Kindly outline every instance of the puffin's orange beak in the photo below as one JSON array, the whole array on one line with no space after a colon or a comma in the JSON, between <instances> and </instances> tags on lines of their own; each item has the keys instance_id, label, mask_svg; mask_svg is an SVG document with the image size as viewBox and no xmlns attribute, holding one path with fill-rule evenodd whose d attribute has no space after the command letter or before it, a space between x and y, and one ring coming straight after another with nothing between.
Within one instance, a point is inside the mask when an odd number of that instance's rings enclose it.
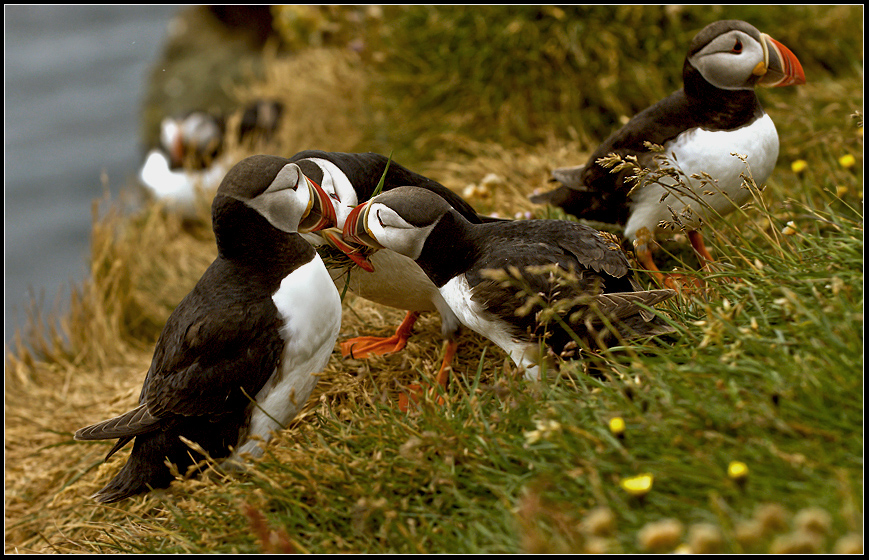
<instances>
[{"instance_id":1,"label":"puffin's orange beak","mask_svg":"<svg viewBox=\"0 0 869 560\"><path fill-rule=\"evenodd\" d=\"M185 150L181 135L179 132L173 139L170 149L170 159L173 166L179 167L183 165L184 161L184 154Z\"/></svg>"},{"instance_id":2,"label":"puffin's orange beak","mask_svg":"<svg viewBox=\"0 0 869 560\"><path fill-rule=\"evenodd\" d=\"M762 33L761 37L766 59L765 71L757 84L768 87L781 87L793 85L801 85L806 83L804 71L797 57L786 47L781 43Z\"/></svg>"},{"instance_id":3,"label":"puffin's orange beak","mask_svg":"<svg viewBox=\"0 0 869 560\"><path fill-rule=\"evenodd\" d=\"M376 250L383 248L368 231L365 225L370 207L367 202L358 205L351 210L346 219L340 237L337 234L337 229L324 231L323 236L334 246L343 252L361 268L369 272L373 272L374 268L368 257L372 249Z\"/></svg>"},{"instance_id":4,"label":"puffin's orange beak","mask_svg":"<svg viewBox=\"0 0 869 560\"><path fill-rule=\"evenodd\" d=\"M363 246L369 247L373 249L382 249L383 247L374 237L367 228L366 224L370 207L368 202L356 206L348 215L343 226L343 236L346 241Z\"/></svg>"},{"instance_id":5,"label":"puffin's orange beak","mask_svg":"<svg viewBox=\"0 0 869 560\"><path fill-rule=\"evenodd\" d=\"M308 213L299 224L298 231L304 233L321 230L336 223L336 214L332 200L326 192L316 183L303 175L308 187L312 204Z\"/></svg>"}]
</instances>

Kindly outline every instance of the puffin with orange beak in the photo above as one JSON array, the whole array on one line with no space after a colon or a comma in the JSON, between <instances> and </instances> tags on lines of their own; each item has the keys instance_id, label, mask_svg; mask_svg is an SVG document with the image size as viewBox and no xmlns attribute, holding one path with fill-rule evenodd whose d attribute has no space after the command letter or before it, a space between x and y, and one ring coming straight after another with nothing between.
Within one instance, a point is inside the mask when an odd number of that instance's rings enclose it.
<instances>
[{"instance_id":1,"label":"puffin with orange beak","mask_svg":"<svg viewBox=\"0 0 869 560\"><path fill-rule=\"evenodd\" d=\"M655 235L675 226L685 231L703 266L712 261L699 230L704 222L724 216L750 200L751 192L743 183L743 175L749 171L757 184L763 184L773 171L779 153L779 140L775 126L754 92L756 86L777 87L805 84L805 76L798 59L788 48L744 21L722 20L708 25L692 39L683 67L683 88L642 111L602 143L582 166L553 170L553 181L562 183L557 189L530 197L533 202L556 206L579 218L624 225L626 238L633 243L639 262L663 285L680 287L679 282L662 274L652 259ZM638 165L653 170L668 169L668 174L652 173L638 182L630 179L632 169L609 170L598 161L611 154L636 157ZM663 146L663 153L656 156L645 143ZM735 154L746 156L745 162Z\"/></svg>"},{"instance_id":2,"label":"puffin with orange beak","mask_svg":"<svg viewBox=\"0 0 869 560\"><path fill-rule=\"evenodd\" d=\"M174 478L171 462L182 475L190 468L199 469L205 456L222 460L229 469L243 465L247 454L260 457L273 432L286 427L306 403L330 357L340 329L342 311L340 298L318 253L301 235L335 223L334 208L327 193L303 174L299 166L283 157L260 155L244 159L228 171L215 196L211 210L218 255L195 286L170 315L159 338L136 407L123 414L76 431L76 441L116 440L106 459L132 441L134 446L125 464L94 497L100 503L111 503L151 489L168 487Z\"/></svg>"}]
</instances>

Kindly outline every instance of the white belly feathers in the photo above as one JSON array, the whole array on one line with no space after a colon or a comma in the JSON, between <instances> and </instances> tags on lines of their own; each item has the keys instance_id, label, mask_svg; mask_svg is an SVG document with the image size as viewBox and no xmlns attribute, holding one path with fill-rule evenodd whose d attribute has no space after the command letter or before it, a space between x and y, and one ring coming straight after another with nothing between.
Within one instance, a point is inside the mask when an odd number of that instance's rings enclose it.
<instances>
[{"instance_id":1,"label":"white belly feathers","mask_svg":"<svg viewBox=\"0 0 869 560\"><path fill-rule=\"evenodd\" d=\"M700 223L728 213L751 199L751 192L744 187L741 175L750 173L759 186L772 174L778 155L779 142L775 126L767 114L749 125L732 131L710 131L697 128L682 134L674 141L665 146L665 154L669 156L669 164L679 171L683 181L691 193L679 194L678 190L651 183L637 189L632 200L633 212L626 225L625 234L629 239L635 238L638 230L645 227L654 234L660 221L673 222L672 210L689 229L699 228ZM694 177L709 175L715 182ZM746 155L746 163L734 154ZM665 178L662 182L669 180L668 185L675 184L671 178ZM662 203L660 198L669 193Z\"/></svg>"},{"instance_id":2,"label":"white belly feathers","mask_svg":"<svg viewBox=\"0 0 869 560\"><path fill-rule=\"evenodd\" d=\"M326 367L339 332L341 320L341 300L319 255L315 255L311 261L295 270L282 281L279 288L272 298L283 321L280 334L286 343L279 368L266 383L256 396L257 407L252 412L249 434L268 441L271 431L282 429L302 408L316 385L319 373ZM258 441L248 439L233 455L233 459L246 452L258 457L263 452Z\"/></svg>"},{"instance_id":3,"label":"white belly feathers","mask_svg":"<svg viewBox=\"0 0 869 560\"><path fill-rule=\"evenodd\" d=\"M441 295L464 326L486 337L510 355L514 362L520 367L525 368L525 378L531 380L539 379L540 374L537 359L538 349L535 343L524 342L514 339L501 323L489 319L489 315L480 306L471 300L472 291L464 275L459 275L448 282L440 289Z\"/></svg>"}]
</instances>

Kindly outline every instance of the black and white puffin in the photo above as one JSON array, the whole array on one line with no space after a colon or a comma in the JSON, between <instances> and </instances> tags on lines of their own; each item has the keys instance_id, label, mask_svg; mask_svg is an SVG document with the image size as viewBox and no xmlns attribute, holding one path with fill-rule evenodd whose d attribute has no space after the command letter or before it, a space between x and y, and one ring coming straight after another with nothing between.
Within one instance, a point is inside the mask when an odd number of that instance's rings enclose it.
<instances>
[{"instance_id":1,"label":"black and white puffin","mask_svg":"<svg viewBox=\"0 0 869 560\"><path fill-rule=\"evenodd\" d=\"M783 45L744 21L723 19L707 26L692 39L683 67L683 88L639 113L598 147L583 166L554 170L553 179L563 184L554 190L530 197L532 201L561 207L568 213L581 218L625 225L625 237L634 244L639 261L662 282L666 281L651 258L654 236L678 216L703 264L713 260L703 243L699 227L711 218L729 213L750 199L751 193L743 184L742 174L746 173L748 165L755 181L760 185L771 175L778 156L779 141L775 126L763 109L754 91L755 86L778 87L805 83L804 72L795 55ZM659 183L648 181L635 188L627 178L633 171L611 172L598 163L599 159L613 153L623 157L636 156L641 166L654 170L660 166L643 142L663 145L667 166L674 168L688 189L674 189L675 180L665 176ZM745 163L734 153L747 156Z\"/></svg>"},{"instance_id":2,"label":"black and white puffin","mask_svg":"<svg viewBox=\"0 0 869 560\"><path fill-rule=\"evenodd\" d=\"M340 343L345 356L363 358L372 354L381 354L399 351L404 347L420 312L435 311L440 313L442 334L448 342L442 369L447 367L456 349L455 340L460 324L434 284L411 259L391 251L378 251L366 259L355 259L365 270L348 271L353 267L347 259L344 266L330 267L330 273L340 290L349 279L348 289L358 296L380 304L409 311L394 335L385 338L371 337L359 337ZM439 195L467 220L477 224L488 218L482 217L461 197L439 183L410 170L382 155L374 153L348 153L307 150L293 156L289 159L298 164L307 177L318 184L334 199L337 228L342 228L346 219L359 204L370 199L388 166L382 189L386 192L397 187L409 185L426 189ZM318 235L306 235L313 244L322 245L325 241Z\"/></svg>"},{"instance_id":3,"label":"black and white puffin","mask_svg":"<svg viewBox=\"0 0 869 560\"><path fill-rule=\"evenodd\" d=\"M149 150L139 171L139 181L153 199L165 201L170 208L180 212L193 212L198 188L210 192L218 186L231 165L224 151L224 139L227 129L226 118L201 110L195 110L180 115L164 118L160 123L159 145ZM245 142L258 138L267 138L277 129L284 106L277 101L259 100L247 106L241 116L238 133L239 142Z\"/></svg>"},{"instance_id":4,"label":"black and white puffin","mask_svg":"<svg viewBox=\"0 0 869 560\"><path fill-rule=\"evenodd\" d=\"M121 470L94 498L107 504L153 488L167 487L173 478L164 461L174 463L182 473L200 457L182 438L195 442L214 459L226 458L229 466L240 464L245 452L257 457L272 431L284 427L305 404L333 350L341 322L341 302L319 254L299 233L319 229L335 222L330 197L306 179L297 165L276 156L251 156L232 167L222 182L211 206L218 255L195 286L171 314L159 338L136 408L119 416L76 431L75 440L119 439L105 459L134 439L132 454Z\"/></svg>"},{"instance_id":5,"label":"black and white puffin","mask_svg":"<svg viewBox=\"0 0 869 560\"><path fill-rule=\"evenodd\" d=\"M504 350L531 380L540 377L540 362L549 358L539 353L541 341L554 356L568 355L581 345L595 349L614 341L669 332L673 328L647 308L676 295L672 289L644 290L635 282L627 256L612 236L576 222L557 220L529 220L471 223L435 193L414 187L400 187L376 196L363 205L344 223L343 234L346 242L394 251L413 259L429 277L464 326L484 336ZM554 321L543 325L540 311L549 305L562 310L558 313L577 337ZM574 274L572 281L561 281L555 268ZM516 285L497 277L497 271L516 276ZM444 386L445 375L437 380ZM610 321L612 330L605 326Z\"/></svg>"}]
</instances>

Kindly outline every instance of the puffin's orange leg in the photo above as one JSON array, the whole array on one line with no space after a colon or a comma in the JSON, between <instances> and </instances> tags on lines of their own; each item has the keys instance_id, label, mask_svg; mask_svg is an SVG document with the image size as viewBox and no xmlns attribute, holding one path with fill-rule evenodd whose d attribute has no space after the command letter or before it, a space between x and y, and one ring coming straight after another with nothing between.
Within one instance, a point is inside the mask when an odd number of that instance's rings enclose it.
<instances>
[{"instance_id":1,"label":"puffin's orange leg","mask_svg":"<svg viewBox=\"0 0 869 560\"><path fill-rule=\"evenodd\" d=\"M448 340L446 346L443 361L436 377L436 383L445 391L451 370L451 363L456 353L458 343L454 340ZM399 395L399 409L404 412L408 410L410 402L418 403L422 396L423 392L422 385L414 384L408 387L409 394L403 393ZM443 397L439 397L437 403L442 406L445 402ZM434 394L436 389L431 388L429 393Z\"/></svg>"},{"instance_id":2,"label":"puffin's orange leg","mask_svg":"<svg viewBox=\"0 0 869 560\"><path fill-rule=\"evenodd\" d=\"M661 286L681 292L689 292L703 288L703 280L692 278L683 274L663 274L655 264L652 258L651 250L654 240L646 228L641 228L638 232L637 239L634 243L638 261ZM702 257L712 259L703 243L699 232L693 231L688 233L692 244ZM695 238L700 245L695 245Z\"/></svg>"},{"instance_id":3,"label":"puffin's orange leg","mask_svg":"<svg viewBox=\"0 0 869 560\"><path fill-rule=\"evenodd\" d=\"M709 263L715 261L705 246L702 235L699 231L693 230L688 232L689 239L694 249L703 262L700 263L705 268Z\"/></svg>"},{"instance_id":4,"label":"puffin's orange leg","mask_svg":"<svg viewBox=\"0 0 869 560\"><path fill-rule=\"evenodd\" d=\"M384 338L378 337L358 337L342 342L340 346L344 357L365 358L371 355L381 355L400 351L405 347L419 314L418 312L409 311L392 336Z\"/></svg>"},{"instance_id":5,"label":"puffin's orange leg","mask_svg":"<svg viewBox=\"0 0 869 560\"><path fill-rule=\"evenodd\" d=\"M699 231L689 231L688 235L692 245L697 253L702 264L701 268L711 272L716 272L715 261L705 246L702 236ZM720 280L724 282L738 282L738 278L726 277L719 277Z\"/></svg>"},{"instance_id":6,"label":"puffin's orange leg","mask_svg":"<svg viewBox=\"0 0 869 560\"><path fill-rule=\"evenodd\" d=\"M664 276L655 264L652 258L650 250L647 245L645 249L638 249L636 252L637 258L640 263L656 280L660 285L664 285Z\"/></svg>"}]
</instances>

